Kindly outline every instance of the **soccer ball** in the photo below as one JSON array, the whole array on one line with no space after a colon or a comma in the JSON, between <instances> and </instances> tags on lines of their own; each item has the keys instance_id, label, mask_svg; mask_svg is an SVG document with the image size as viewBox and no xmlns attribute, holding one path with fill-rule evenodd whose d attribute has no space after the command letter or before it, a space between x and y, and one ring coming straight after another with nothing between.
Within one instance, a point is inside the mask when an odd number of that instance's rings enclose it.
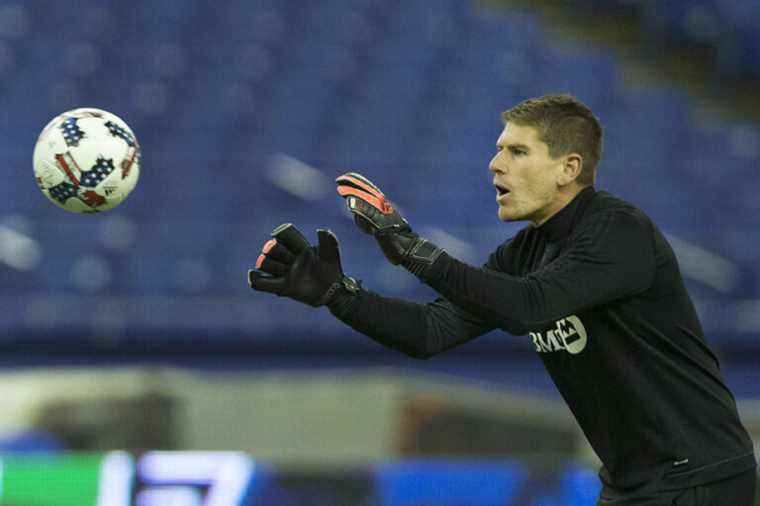
<instances>
[{"instance_id":1,"label":"soccer ball","mask_svg":"<svg viewBox=\"0 0 760 506\"><path fill-rule=\"evenodd\" d=\"M140 146L134 134L127 124L114 114L96 108L79 108L64 113L51 120L43 129L36 143L33 156L33 164L36 181L43 194L54 203L65 210L78 213L91 213L110 210L123 201L134 188L139 177L140 163Z\"/></svg>"}]
</instances>

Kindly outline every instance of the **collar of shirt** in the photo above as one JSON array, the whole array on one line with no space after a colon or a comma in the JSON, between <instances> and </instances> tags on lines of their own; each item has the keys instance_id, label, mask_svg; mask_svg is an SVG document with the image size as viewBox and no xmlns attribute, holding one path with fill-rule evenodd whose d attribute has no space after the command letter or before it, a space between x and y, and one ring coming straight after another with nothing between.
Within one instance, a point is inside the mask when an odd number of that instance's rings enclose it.
<instances>
[{"instance_id":1,"label":"collar of shirt","mask_svg":"<svg viewBox=\"0 0 760 506\"><path fill-rule=\"evenodd\" d=\"M568 236L589 203L596 193L594 187L590 186L585 188L574 197L573 200L543 224L536 229L545 236L547 241L552 242L560 241Z\"/></svg>"}]
</instances>

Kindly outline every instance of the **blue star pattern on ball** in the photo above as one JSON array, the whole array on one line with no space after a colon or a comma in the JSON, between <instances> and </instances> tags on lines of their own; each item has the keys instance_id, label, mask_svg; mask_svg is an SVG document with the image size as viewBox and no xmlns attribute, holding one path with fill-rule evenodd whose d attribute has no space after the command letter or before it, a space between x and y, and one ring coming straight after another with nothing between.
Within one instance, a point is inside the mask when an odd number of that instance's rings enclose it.
<instances>
[{"instance_id":1,"label":"blue star pattern on ball","mask_svg":"<svg viewBox=\"0 0 760 506\"><path fill-rule=\"evenodd\" d=\"M77 190L75 185L71 183L67 182L63 182L50 188L49 191L50 196L63 205L69 198L77 196Z\"/></svg>"},{"instance_id":2,"label":"blue star pattern on ball","mask_svg":"<svg viewBox=\"0 0 760 506\"><path fill-rule=\"evenodd\" d=\"M111 134L111 135L122 138L130 147L135 147L136 143L134 138L128 131L116 124L111 121L107 121L105 124Z\"/></svg>"},{"instance_id":3,"label":"blue star pattern on ball","mask_svg":"<svg viewBox=\"0 0 760 506\"><path fill-rule=\"evenodd\" d=\"M107 159L99 157L94 165L90 170L84 171L82 173L80 181L81 186L94 188L110 174L115 169L114 164L112 159Z\"/></svg>"},{"instance_id":4,"label":"blue star pattern on ball","mask_svg":"<svg viewBox=\"0 0 760 506\"><path fill-rule=\"evenodd\" d=\"M77 125L78 118L70 117L65 120L59 127L63 134L67 146L78 146L79 142L85 135L83 131Z\"/></svg>"}]
</instances>

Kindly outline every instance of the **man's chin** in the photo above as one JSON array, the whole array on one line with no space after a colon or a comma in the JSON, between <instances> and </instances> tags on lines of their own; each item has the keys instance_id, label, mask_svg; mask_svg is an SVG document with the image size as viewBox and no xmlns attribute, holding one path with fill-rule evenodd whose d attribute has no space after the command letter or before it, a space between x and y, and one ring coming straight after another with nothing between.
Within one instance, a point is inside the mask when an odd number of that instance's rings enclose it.
<instances>
[{"instance_id":1,"label":"man's chin","mask_svg":"<svg viewBox=\"0 0 760 506\"><path fill-rule=\"evenodd\" d=\"M498 217L500 221L505 222L516 221L517 218L513 215L513 213L508 212L505 208L501 207L500 207L498 211Z\"/></svg>"},{"instance_id":2,"label":"man's chin","mask_svg":"<svg viewBox=\"0 0 760 506\"><path fill-rule=\"evenodd\" d=\"M513 208L509 209L501 205L498 210L498 217L500 221L505 222L509 222L524 221L528 219L526 215Z\"/></svg>"}]
</instances>

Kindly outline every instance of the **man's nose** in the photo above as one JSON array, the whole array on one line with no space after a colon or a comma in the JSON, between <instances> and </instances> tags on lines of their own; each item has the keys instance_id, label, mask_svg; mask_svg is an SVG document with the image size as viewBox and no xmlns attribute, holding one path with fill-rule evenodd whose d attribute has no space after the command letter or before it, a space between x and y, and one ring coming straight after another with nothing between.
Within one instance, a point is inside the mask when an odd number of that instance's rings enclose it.
<instances>
[{"instance_id":1,"label":"man's nose","mask_svg":"<svg viewBox=\"0 0 760 506\"><path fill-rule=\"evenodd\" d=\"M496 162L496 157L494 157L490 162L488 167L489 171L493 172L494 173L500 173L504 172L503 169L498 166Z\"/></svg>"}]
</instances>

